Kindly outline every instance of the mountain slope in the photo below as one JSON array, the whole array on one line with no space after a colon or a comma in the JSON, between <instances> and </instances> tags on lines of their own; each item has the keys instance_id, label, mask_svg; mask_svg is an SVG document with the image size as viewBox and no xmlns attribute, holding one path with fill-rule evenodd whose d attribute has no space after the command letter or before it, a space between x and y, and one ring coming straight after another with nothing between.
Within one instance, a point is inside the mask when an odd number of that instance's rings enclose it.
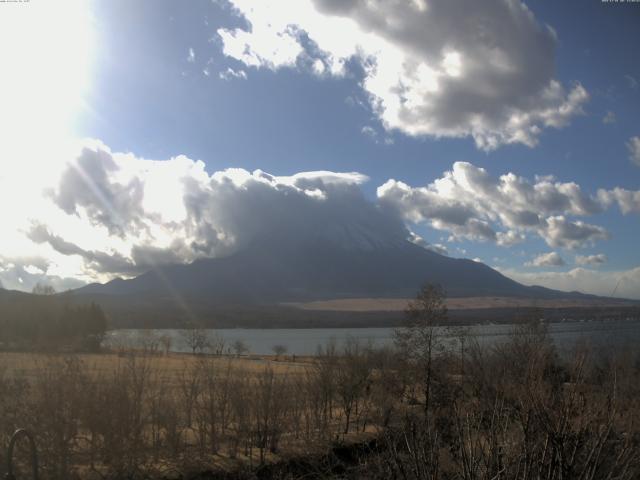
<instances>
[{"instance_id":1,"label":"mountain slope","mask_svg":"<svg viewBox=\"0 0 640 480\"><path fill-rule=\"evenodd\" d=\"M175 296L206 299L219 302L248 302L263 303L357 297L412 297L423 282L441 283L448 296L515 296L552 298L576 295L535 287L525 287L483 264L469 260L446 257L422 248L407 241L381 242L366 242L360 237L357 242L335 242L317 237L301 241L273 237L256 241L230 257L199 260L191 264L160 267L130 280L118 279L103 285L93 284L77 290L78 294L138 295L147 296Z\"/></svg>"}]
</instances>

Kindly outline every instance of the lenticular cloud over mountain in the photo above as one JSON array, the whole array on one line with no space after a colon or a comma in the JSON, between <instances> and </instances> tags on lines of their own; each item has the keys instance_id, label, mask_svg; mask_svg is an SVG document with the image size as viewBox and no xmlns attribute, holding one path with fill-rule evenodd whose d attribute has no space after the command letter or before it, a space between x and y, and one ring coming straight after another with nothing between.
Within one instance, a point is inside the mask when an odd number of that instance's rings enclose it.
<instances>
[{"instance_id":1,"label":"lenticular cloud over mountain","mask_svg":"<svg viewBox=\"0 0 640 480\"><path fill-rule=\"evenodd\" d=\"M188 264L199 259L228 257L251 247L288 245L302 256L321 245L344 252L372 252L397 248L406 249L408 244L441 254L451 254L443 243L430 244L414 231L417 225L446 233L450 241L490 242L505 249L536 236L552 247L575 251L578 259L581 250L611 237L605 228L582 220L615 206L626 216L638 211L638 192L617 188L589 193L573 182L563 182L549 176L531 180L510 173L497 177L470 163L456 162L451 169L421 188L391 179L377 188L377 198L368 198L361 187L369 178L358 172L311 171L285 176L234 168L208 173L203 162L180 156L161 161L142 159L131 153L116 153L99 141L86 141L42 190L41 197L10 230L32 249L19 255L4 254L0 261L0 278L8 288L30 289L37 281L46 281L62 288L76 287L81 282L106 281L118 276L129 278L166 265Z\"/></svg>"},{"instance_id":2,"label":"lenticular cloud over mountain","mask_svg":"<svg viewBox=\"0 0 640 480\"><path fill-rule=\"evenodd\" d=\"M360 173L341 173L322 171L298 173L290 176L274 176L259 170L252 172L235 168L208 174L203 163L181 156L165 161L144 160L129 154L112 153L105 145L94 143L84 147L78 157L64 168L57 183L48 189L46 194L58 208L61 215L93 233L87 241L77 232L59 229L44 218L32 218L25 235L35 244L47 246L59 255L81 257L88 275L114 274L128 276L142 273L153 266L189 262L202 257L225 257L257 239L272 238L304 238L321 237L349 248L371 249L380 244L389 244L403 240L409 235L400 217L366 199L358 186L368 178Z\"/></svg>"}]
</instances>

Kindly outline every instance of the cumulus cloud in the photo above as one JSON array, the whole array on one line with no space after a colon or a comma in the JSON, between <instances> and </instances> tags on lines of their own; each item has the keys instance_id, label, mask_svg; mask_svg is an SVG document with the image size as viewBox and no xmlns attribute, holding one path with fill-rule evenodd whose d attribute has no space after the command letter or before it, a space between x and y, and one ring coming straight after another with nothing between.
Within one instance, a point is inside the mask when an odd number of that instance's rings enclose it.
<instances>
[{"instance_id":1,"label":"cumulus cloud","mask_svg":"<svg viewBox=\"0 0 640 480\"><path fill-rule=\"evenodd\" d=\"M60 292L75 288L82 286L85 282L75 278L61 277L50 271L51 262L43 257L11 257L11 258L0 256L0 288L11 290L31 291L38 283L52 286L56 291Z\"/></svg>"},{"instance_id":2,"label":"cumulus cloud","mask_svg":"<svg viewBox=\"0 0 640 480\"><path fill-rule=\"evenodd\" d=\"M179 239L174 240L169 248L159 248L148 245L133 245L129 256L116 250L104 251L87 250L50 232L48 228L41 224L35 224L27 234L29 239L38 244L46 243L57 252L65 256L77 255L83 259L87 270L98 274L102 273L129 276L138 275L158 266L181 263L183 259L179 252L185 248Z\"/></svg>"},{"instance_id":3,"label":"cumulus cloud","mask_svg":"<svg viewBox=\"0 0 640 480\"><path fill-rule=\"evenodd\" d=\"M85 147L77 158L70 163L63 173L57 187L49 194L57 205L68 214L78 214L81 207L93 225L104 225L110 233L123 235L126 230L143 228L142 218L144 214L142 206L143 194L143 186L140 178L136 176L120 175L123 171L122 166L107 149L96 147Z\"/></svg>"},{"instance_id":4,"label":"cumulus cloud","mask_svg":"<svg viewBox=\"0 0 640 480\"><path fill-rule=\"evenodd\" d=\"M408 240L445 256L448 248L441 244L429 244L405 226L424 222L447 233L451 239L489 240L500 245L514 245L535 234L552 246L576 248L608 237L603 228L571 217L595 214L616 204L625 213L639 212L638 192L619 189L601 190L594 196L583 192L578 184L561 182L548 176L528 180L511 173L496 177L469 163L460 163L425 187L412 187L392 179L378 188L376 202L366 198L361 185L369 179L361 173L318 171L276 177L260 170L230 169L208 173L203 162L180 156L161 161L142 159L133 154L115 153L98 141L87 141L52 177L41 202L27 201L20 215L7 215L7 233L0 238L4 257L0 259L0 279L7 288L29 289L38 282L53 284L59 291L89 281L104 281L117 276L133 276L161 265L187 263L200 258L228 256L245 247L268 241L285 249L291 242L328 241L341 248L364 249L402 245ZM3 202L21 200L16 191Z\"/></svg>"},{"instance_id":5,"label":"cumulus cloud","mask_svg":"<svg viewBox=\"0 0 640 480\"><path fill-rule=\"evenodd\" d=\"M505 232L497 232L496 237L497 243L498 245L508 247L524 242L526 238L524 234L513 230L508 230Z\"/></svg>"},{"instance_id":6,"label":"cumulus cloud","mask_svg":"<svg viewBox=\"0 0 640 480\"><path fill-rule=\"evenodd\" d=\"M627 146L629 153L629 157L632 162L640 167L640 136L634 136L627 142Z\"/></svg>"},{"instance_id":7,"label":"cumulus cloud","mask_svg":"<svg viewBox=\"0 0 640 480\"><path fill-rule=\"evenodd\" d=\"M517 281L527 285L540 285L549 288L567 291L577 291L610 297L615 291L615 296L621 298L640 299L640 267L622 271L603 272L579 267L566 272L543 271L539 272L522 272L517 270L496 268L503 274Z\"/></svg>"},{"instance_id":8,"label":"cumulus cloud","mask_svg":"<svg viewBox=\"0 0 640 480\"><path fill-rule=\"evenodd\" d=\"M607 262L607 256L604 254L595 254L591 255L575 255L575 263L579 265L601 265Z\"/></svg>"},{"instance_id":9,"label":"cumulus cloud","mask_svg":"<svg viewBox=\"0 0 640 480\"><path fill-rule=\"evenodd\" d=\"M358 61L365 74L360 83L372 108L387 129L395 129L412 136L472 137L479 148L490 151L504 144L519 143L534 147L544 127L560 128L568 124L572 117L581 113L589 94L579 83L567 88L554 79L556 35L550 27L539 23L531 11L520 1L471 0L464 2L437 0L406 2L335 0L278 0L256 2L249 0L230 0L237 14L247 20L247 28L219 29L224 54L252 67L276 69L310 65L317 74L345 75L351 60ZM316 68L320 59L323 68Z\"/></svg>"},{"instance_id":10,"label":"cumulus cloud","mask_svg":"<svg viewBox=\"0 0 640 480\"><path fill-rule=\"evenodd\" d=\"M229 169L208 174L203 163L180 156L164 161L145 160L130 154L114 153L100 142L88 142L76 157L69 161L47 193L63 218L75 222L74 227L60 227L58 222L42 217L30 218L31 224L23 231L25 239L62 257L72 257L81 262L83 273L90 279L105 279L112 275L133 276L161 265L187 263L199 258L227 256L254 242L270 241L282 245L295 241L324 239L344 248L370 249L404 243L409 233L400 217L365 198L360 186L369 178L357 172L303 172L288 176L274 176L259 170Z\"/></svg>"},{"instance_id":11,"label":"cumulus cloud","mask_svg":"<svg viewBox=\"0 0 640 480\"><path fill-rule=\"evenodd\" d=\"M602 205L608 207L613 204L617 204L623 214L636 213L640 213L640 190L634 191L617 187L610 190L599 189L597 194L598 200Z\"/></svg>"},{"instance_id":12,"label":"cumulus cloud","mask_svg":"<svg viewBox=\"0 0 640 480\"><path fill-rule=\"evenodd\" d=\"M427 223L436 229L450 232L452 240L463 239L491 241L503 246L510 246L524 241L528 235L537 235L544 239L549 246L573 249L609 238L609 233L602 227L568 217L594 215L617 202L624 213L636 211L640 205L640 193L619 189L598 191L597 195L586 194L575 182L561 182L550 176L536 177L534 181L509 173L496 177L491 176L486 170L465 162L456 162L451 170L424 187L412 187L400 181L390 180L377 189L379 202L397 210L406 221L414 223Z\"/></svg>"},{"instance_id":13,"label":"cumulus cloud","mask_svg":"<svg viewBox=\"0 0 640 480\"><path fill-rule=\"evenodd\" d=\"M545 226L539 230L540 234L550 246L572 249L578 248L587 245L593 245L596 241L610 239L610 234L602 227L586 223L581 221L569 221L563 216L553 216L543 221Z\"/></svg>"},{"instance_id":14,"label":"cumulus cloud","mask_svg":"<svg viewBox=\"0 0 640 480\"><path fill-rule=\"evenodd\" d=\"M537 256L530 262L526 262L525 266L541 267L544 266L562 266L566 264L563 258L556 252L549 252Z\"/></svg>"}]
</instances>

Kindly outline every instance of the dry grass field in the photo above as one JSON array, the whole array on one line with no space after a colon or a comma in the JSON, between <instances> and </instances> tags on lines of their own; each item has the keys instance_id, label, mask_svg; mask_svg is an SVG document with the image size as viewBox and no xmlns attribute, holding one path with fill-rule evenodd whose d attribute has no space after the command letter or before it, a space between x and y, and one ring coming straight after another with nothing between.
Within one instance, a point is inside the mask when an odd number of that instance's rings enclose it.
<instances>
[{"instance_id":1,"label":"dry grass field","mask_svg":"<svg viewBox=\"0 0 640 480\"><path fill-rule=\"evenodd\" d=\"M537 299L514 297L462 297L460 298L447 298L446 305L451 310L506 308L561 308L612 307L629 305L631 303L624 300L604 299ZM299 303L289 303L288 305L305 310L358 312L373 312L377 311L398 312L404 311L413 299L391 298L350 298L346 299L325 300Z\"/></svg>"},{"instance_id":2,"label":"dry grass field","mask_svg":"<svg viewBox=\"0 0 640 480\"><path fill-rule=\"evenodd\" d=\"M356 375L352 366L363 366L364 350L351 363L333 353L321 362L310 357L297 357L295 362L286 356L226 356L152 353L141 351L89 354L0 352L0 444L5 444L15 428L26 428L35 433L41 459L42 479L81 478L95 473L107 478L162 477L183 472L211 469L238 470L292 456L322 452L337 435L345 441L355 442L376 430L372 399L361 397L374 365L369 365ZM5 464L4 449L0 448L0 466Z\"/></svg>"},{"instance_id":3,"label":"dry grass field","mask_svg":"<svg viewBox=\"0 0 640 480\"><path fill-rule=\"evenodd\" d=\"M339 350L328 347L316 357L290 358L163 354L140 351L90 354L0 353L0 445L6 445L14 428L23 427L35 433L41 462L40 479L53 480L94 478L111 479L217 478L199 475L204 471L223 470L233 479L277 478L301 479L350 478L464 479L512 478L521 480L598 479L635 480L640 474L640 357L635 350L597 355L581 346L566 361L557 357L544 325L536 322L518 326L506 342L488 349L461 337L458 353L440 353L438 331L428 324L417 335L407 329L403 348L379 350L348 342ZM336 466L335 449L355 449L365 444L361 455ZM259 468L280 466L285 470L267 477L255 475ZM3 448L0 452L0 477L6 461ZM23 476L27 463L23 454L21 463ZM407 466L417 469L405 476ZM304 463L306 471L295 470ZM344 476L345 467L354 471Z\"/></svg>"},{"instance_id":4,"label":"dry grass field","mask_svg":"<svg viewBox=\"0 0 640 480\"><path fill-rule=\"evenodd\" d=\"M238 372L254 374L261 372L267 368L280 375L288 375L303 374L311 365L312 357L297 357L295 362L289 360L289 356L278 359L274 356L229 356L208 357L208 362L215 367L229 367ZM12 375L16 373L31 377L51 363L69 357L66 353L0 352L0 368L5 374ZM172 353L168 355L158 354L146 357L152 374L158 374L168 378L174 378L182 374L187 368L191 368L195 362L203 359L202 355ZM95 374L107 373L125 364L130 355L121 353L87 353L73 355L91 372Z\"/></svg>"}]
</instances>

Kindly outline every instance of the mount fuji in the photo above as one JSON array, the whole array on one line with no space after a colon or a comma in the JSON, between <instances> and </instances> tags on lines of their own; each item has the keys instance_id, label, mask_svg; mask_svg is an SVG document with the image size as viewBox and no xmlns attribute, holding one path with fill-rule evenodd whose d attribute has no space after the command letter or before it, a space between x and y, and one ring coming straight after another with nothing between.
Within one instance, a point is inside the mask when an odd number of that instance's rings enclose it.
<instances>
[{"instance_id":1,"label":"mount fuji","mask_svg":"<svg viewBox=\"0 0 640 480\"><path fill-rule=\"evenodd\" d=\"M581 295L519 284L486 265L475 261L445 256L412 243L405 228L380 228L379 223L364 221L356 224L332 221L306 224L306 229L288 230L271 229L258 235L231 255L221 258L203 258L188 264L159 266L135 278L124 280L119 278L104 284L91 284L74 291L79 295L117 296L122 301L131 296L146 298L181 298L187 302L204 301L217 303L272 304L320 300L369 297L404 298L412 297L422 284L429 282L441 285L449 297L479 297L486 296L544 298L567 298Z\"/></svg>"}]
</instances>

